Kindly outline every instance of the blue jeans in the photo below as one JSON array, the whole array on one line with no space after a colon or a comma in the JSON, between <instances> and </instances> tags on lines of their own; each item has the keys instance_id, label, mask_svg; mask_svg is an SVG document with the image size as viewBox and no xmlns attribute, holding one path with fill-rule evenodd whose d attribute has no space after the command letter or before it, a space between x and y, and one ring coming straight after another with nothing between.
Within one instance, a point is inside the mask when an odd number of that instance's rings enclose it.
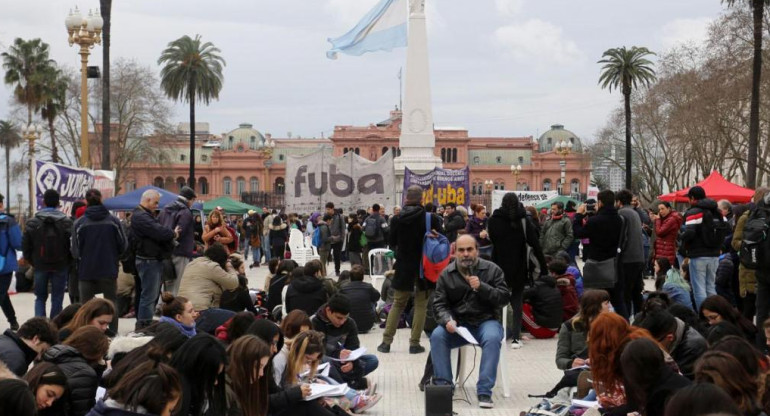
<instances>
[{"instance_id":1,"label":"blue jeans","mask_svg":"<svg viewBox=\"0 0 770 416\"><path fill-rule=\"evenodd\" d=\"M271 253L271 248L270 243L269 234L267 235L263 235L261 240L262 250L265 256L265 263L268 263L271 259L272 258Z\"/></svg>"},{"instance_id":2,"label":"blue jeans","mask_svg":"<svg viewBox=\"0 0 770 416\"><path fill-rule=\"evenodd\" d=\"M495 384L502 340L503 340L503 329L501 323L495 320L489 320L476 327L466 327L479 343L482 351L477 387L477 395L491 395ZM444 326L436 326L430 338L431 352L431 358L434 368L434 379L442 381L453 381L450 357L451 350L469 343L458 335L447 332Z\"/></svg>"},{"instance_id":3,"label":"blue jeans","mask_svg":"<svg viewBox=\"0 0 770 416\"><path fill-rule=\"evenodd\" d=\"M364 371L364 375L367 375L374 371L378 368L379 362L378 358L372 354L364 354L359 358L359 362L363 365Z\"/></svg>"},{"instance_id":4,"label":"blue jeans","mask_svg":"<svg viewBox=\"0 0 770 416\"><path fill-rule=\"evenodd\" d=\"M716 271L719 264L719 257L698 257L696 258L690 258L689 269L690 275L690 279L696 304L696 310L700 310L700 306L706 297L716 294L715 283Z\"/></svg>"},{"instance_id":5,"label":"blue jeans","mask_svg":"<svg viewBox=\"0 0 770 416\"><path fill-rule=\"evenodd\" d=\"M36 297L35 302L35 317L46 317L46 302L48 298L48 285L50 280L51 286L51 303L50 318L52 319L61 312L65 289L69 275L69 267L61 270L53 270L47 271L35 269L34 274L34 293Z\"/></svg>"},{"instance_id":6,"label":"blue jeans","mask_svg":"<svg viewBox=\"0 0 770 416\"><path fill-rule=\"evenodd\" d=\"M155 305L159 295L163 271L163 264L161 261L152 259L144 259L136 258L136 266L141 284L141 295L139 301L136 315L137 323L146 323L153 319Z\"/></svg>"},{"instance_id":7,"label":"blue jeans","mask_svg":"<svg viewBox=\"0 0 770 416\"><path fill-rule=\"evenodd\" d=\"M0 275L0 307L5 315L9 323L13 323L17 322L15 311L11 302L10 296L8 295L8 291L12 279L13 273L8 273Z\"/></svg>"},{"instance_id":8,"label":"blue jeans","mask_svg":"<svg viewBox=\"0 0 770 416\"><path fill-rule=\"evenodd\" d=\"M260 264L261 260L261 247L251 247L252 257L252 262L255 264Z\"/></svg>"}]
</instances>

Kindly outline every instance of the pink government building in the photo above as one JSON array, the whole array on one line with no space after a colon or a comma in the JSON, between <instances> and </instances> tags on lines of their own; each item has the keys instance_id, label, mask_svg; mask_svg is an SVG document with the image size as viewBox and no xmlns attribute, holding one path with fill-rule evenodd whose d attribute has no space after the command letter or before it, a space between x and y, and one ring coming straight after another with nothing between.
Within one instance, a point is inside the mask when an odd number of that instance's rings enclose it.
<instances>
[{"instance_id":1,"label":"pink government building","mask_svg":"<svg viewBox=\"0 0 770 416\"><path fill-rule=\"evenodd\" d=\"M285 187L286 158L290 155L304 155L322 147L332 147L335 155L352 152L374 161L390 148L397 156L401 124L401 111L393 110L387 120L366 126L335 126L331 138L275 138L268 133L262 134L250 124L245 123L222 135L210 134L207 123L196 123L196 134L198 145L196 149L196 191L200 199L207 200L227 196L254 204L279 206ZM557 190L564 194L585 194L589 185L591 170L591 160L577 135L556 123L536 140L532 137L470 137L467 128L435 128L436 147L434 154L442 159L444 168L451 169L470 168L471 200L480 201L491 190ZM174 136L163 140L163 163L139 161L130 164L120 178L120 194L150 184L176 192L185 184L189 168L189 123L182 123ZM561 186L562 169L565 173L565 185ZM513 172L513 166L521 166L520 173ZM98 148L91 152L98 159ZM98 146L96 135L91 141ZM567 147L569 152L559 151Z\"/></svg>"}]
</instances>

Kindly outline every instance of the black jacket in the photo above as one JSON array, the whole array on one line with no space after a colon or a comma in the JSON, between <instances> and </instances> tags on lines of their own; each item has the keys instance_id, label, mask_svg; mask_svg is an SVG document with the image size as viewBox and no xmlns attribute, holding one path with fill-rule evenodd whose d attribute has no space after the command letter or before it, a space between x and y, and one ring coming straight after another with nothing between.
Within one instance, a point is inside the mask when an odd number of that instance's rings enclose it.
<instances>
[{"instance_id":1,"label":"black jacket","mask_svg":"<svg viewBox=\"0 0 770 416\"><path fill-rule=\"evenodd\" d=\"M119 220L111 215L107 208L102 205L96 205L87 207L84 215L74 223L71 248L74 259L79 259L78 268L78 279L83 280L101 280L116 279L118 274L118 265L120 257L126 250L127 242L123 228Z\"/></svg>"},{"instance_id":2,"label":"black jacket","mask_svg":"<svg viewBox=\"0 0 770 416\"><path fill-rule=\"evenodd\" d=\"M19 336L8 328L0 337L0 360L15 374L20 377L26 374L28 367L34 360L37 357L38 353L27 345Z\"/></svg>"},{"instance_id":3,"label":"black jacket","mask_svg":"<svg viewBox=\"0 0 770 416\"><path fill-rule=\"evenodd\" d=\"M72 231L73 221L61 211L52 209L46 209L36 213L34 217L27 221L25 229L22 238L22 250L24 258L31 262L32 266L39 270L59 270L68 268L72 262L71 253L65 248L69 247ZM36 237L39 231L47 220L52 220L59 233L62 237L59 242L64 251L64 259L57 264L44 264L42 260L41 251L42 242Z\"/></svg>"},{"instance_id":4,"label":"black jacket","mask_svg":"<svg viewBox=\"0 0 770 416\"><path fill-rule=\"evenodd\" d=\"M177 240L179 244L174 247L172 255L192 258L195 247L195 232L194 221L191 209L187 205L185 201L179 199L166 205L158 217L161 224L167 228L173 230L178 226L182 229Z\"/></svg>"},{"instance_id":5,"label":"black jacket","mask_svg":"<svg viewBox=\"0 0 770 416\"><path fill-rule=\"evenodd\" d=\"M84 357L73 347L61 344L57 344L46 351L43 356L43 360L57 365L64 373L67 377L67 384L69 411L67 416L81 416L86 415L95 403L95 397L99 382L99 376L96 370L88 364Z\"/></svg>"},{"instance_id":6,"label":"black jacket","mask_svg":"<svg viewBox=\"0 0 770 416\"><path fill-rule=\"evenodd\" d=\"M590 240L586 258L598 261L609 259L617 256L617 249L622 227L622 221L617 211L614 207L602 207L596 214L589 217L583 225L584 214L576 214L573 224L574 236L578 238Z\"/></svg>"},{"instance_id":7,"label":"black jacket","mask_svg":"<svg viewBox=\"0 0 770 416\"><path fill-rule=\"evenodd\" d=\"M560 290L556 287L556 281L554 277L550 275L543 275L536 281L535 286L524 291L523 300L532 306L532 311L536 324L542 327L553 329L558 328L562 324L563 310L563 303Z\"/></svg>"},{"instance_id":8,"label":"black jacket","mask_svg":"<svg viewBox=\"0 0 770 416\"><path fill-rule=\"evenodd\" d=\"M708 211L715 222L721 218L721 214L717 209L717 204L714 200L706 198L698 201L687 210L684 215L684 228L679 237L680 243L680 252L684 253L686 257L692 258L705 257L719 257L721 245L709 246L704 239L704 227L710 226L705 223L707 215L703 215Z\"/></svg>"},{"instance_id":9,"label":"black jacket","mask_svg":"<svg viewBox=\"0 0 770 416\"><path fill-rule=\"evenodd\" d=\"M446 236L450 242L455 242L457 238L459 230L464 230L466 225L465 221L461 213L457 211L455 211L446 217L444 221L444 231Z\"/></svg>"},{"instance_id":10,"label":"black jacket","mask_svg":"<svg viewBox=\"0 0 770 416\"><path fill-rule=\"evenodd\" d=\"M541 274L547 273L547 265L541 249L537 230L535 226L527 216L525 211L521 205L516 214L516 218L512 221L508 214L499 209L495 210L488 222L489 238L493 244L492 259L504 272L506 283L511 290L521 290L526 284L530 283L527 273L527 242L532 247L539 263ZM526 238L522 229L522 219L526 219Z\"/></svg>"},{"instance_id":11,"label":"black jacket","mask_svg":"<svg viewBox=\"0 0 770 416\"><path fill-rule=\"evenodd\" d=\"M323 304L310 319L313 325L313 329L322 333L325 335L325 355L329 357L338 358L342 349L353 350L360 348L360 341L358 337L358 329L356 323L353 319L347 319L341 327L335 327L329 320L326 314L325 308L326 304Z\"/></svg>"},{"instance_id":12,"label":"black jacket","mask_svg":"<svg viewBox=\"0 0 770 416\"><path fill-rule=\"evenodd\" d=\"M705 353L708 348L707 340L697 331L676 317L677 327L674 341L670 347L670 354L677 364L680 370L684 376L690 379L694 379L694 366L696 361Z\"/></svg>"},{"instance_id":13,"label":"black jacket","mask_svg":"<svg viewBox=\"0 0 770 416\"><path fill-rule=\"evenodd\" d=\"M319 307L327 302L327 295L321 280L313 276L301 276L292 279L288 287L286 297L286 308L285 315L296 309L304 310L309 316L314 314Z\"/></svg>"},{"instance_id":14,"label":"black jacket","mask_svg":"<svg viewBox=\"0 0 770 416\"><path fill-rule=\"evenodd\" d=\"M375 306L380 297L380 293L369 283L361 281L352 281L344 283L337 293L347 296L351 303L350 318L355 321L359 332L364 333L369 331L377 320L375 310Z\"/></svg>"},{"instance_id":15,"label":"black jacket","mask_svg":"<svg viewBox=\"0 0 770 416\"><path fill-rule=\"evenodd\" d=\"M457 268L456 260L451 262L440 275L434 295L433 308L434 316L438 325L444 326L448 322L453 319L461 326L477 326L488 320L500 320L502 308L510 301L510 291L506 285L502 270L492 262L479 258L478 263L475 267L475 275L479 277L481 284L477 291L473 290Z\"/></svg>"},{"instance_id":16,"label":"black jacket","mask_svg":"<svg viewBox=\"0 0 770 416\"><path fill-rule=\"evenodd\" d=\"M132 238L135 245L136 253L136 258L157 259L170 258L173 247L173 242L175 235L173 230L161 224L159 220L155 218L153 213L141 206L137 206L132 212L130 229Z\"/></svg>"},{"instance_id":17,"label":"black jacket","mask_svg":"<svg viewBox=\"0 0 770 416\"><path fill-rule=\"evenodd\" d=\"M425 222L425 209L419 205L406 205L398 215L391 218L389 241L391 247L396 247L395 275L392 282L392 288L401 291L413 291L416 283L419 290L433 289L434 285L429 281L419 278L422 258L422 250L423 238L426 231ZM436 215L431 215L431 229L441 232L442 228L441 220Z\"/></svg>"},{"instance_id":18,"label":"black jacket","mask_svg":"<svg viewBox=\"0 0 770 416\"><path fill-rule=\"evenodd\" d=\"M287 280L288 276L284 274L285 275L277 275L272 277L268 291L267 304L268 312L272 313L274 308L282 303L282 292ZM284 316L288 313L284 310Z\"/></svg>"}]
</instances>

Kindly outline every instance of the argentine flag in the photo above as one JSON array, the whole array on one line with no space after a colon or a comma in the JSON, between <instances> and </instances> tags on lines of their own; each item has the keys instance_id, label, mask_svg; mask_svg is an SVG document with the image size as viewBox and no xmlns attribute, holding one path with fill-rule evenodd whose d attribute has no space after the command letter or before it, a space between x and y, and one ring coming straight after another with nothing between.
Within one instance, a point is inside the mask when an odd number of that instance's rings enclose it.
<instances>
[{"instance_id":1,"label":"argentine flag","mask_svg":"<svg viewBox=\"0 0 770 416\"><path fill-rule=\"evenodd\" d=\"M327 58L336 59L339 52L350 55L359 56L365 53L381 50L390 51L394 48L407 46L407 0L381 0L373 9L369 11L355 27L345 34L335 39L329 38L328 40L332 45L332 49L327 52Z\"/></svg>"}]
</instances>

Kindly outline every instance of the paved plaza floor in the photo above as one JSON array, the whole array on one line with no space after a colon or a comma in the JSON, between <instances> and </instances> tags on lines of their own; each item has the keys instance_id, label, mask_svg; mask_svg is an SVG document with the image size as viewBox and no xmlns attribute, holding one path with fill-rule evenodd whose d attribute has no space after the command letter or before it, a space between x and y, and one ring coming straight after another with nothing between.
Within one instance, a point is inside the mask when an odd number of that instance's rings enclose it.
<instances>
[{"instance_id":1,"label":"paved plaza floor","mask_svg":"<svg viewBox=\"0 0 770 416\"><path fill-rule=\"evenodd\" d=\"M520 350L513 350L507 347L505 360L499 364L505 367L511 394L509 398L503 397L502 380L498 379L493 396L495 409L480 409L476 401L475 388L480 350L477 354L475 368L466 383L466 389L470 404L460 401L463 395L460 389L455 393L454 409L457 414L463 416L483 415L488 416L518 415L520 411L527 409L539 399L527 398L527 394L543 394L552 388L560 379L562 372L555 367L554 358L556 347L556 339L527 341ZM418 384L423 372L428 353L412 355L408 353L409 329L399 329L389 354L377 353L376 348L381 341L383 330L377 327L369 333L361 336L362 345L378 356L380 361L379 369L370 375L379 383L378 392L383 393L383 400L365 414L372 415L398 415L411 416L425 415L425 395L419 391ZM30 293L20 293L11 296L20 324L34 315L34 295ZM267 271L267 266L246 270L251 288L262 288ZM119 332L124 335L134 329L135 319L120 319ZM8 328L7 320L0 318L0 332ZM429 349L429 341L423 333L422 345ZM64 306L69 304L66 294ZM342 269L350 267L346 263Z\"/></svg>"}]
</instances>

